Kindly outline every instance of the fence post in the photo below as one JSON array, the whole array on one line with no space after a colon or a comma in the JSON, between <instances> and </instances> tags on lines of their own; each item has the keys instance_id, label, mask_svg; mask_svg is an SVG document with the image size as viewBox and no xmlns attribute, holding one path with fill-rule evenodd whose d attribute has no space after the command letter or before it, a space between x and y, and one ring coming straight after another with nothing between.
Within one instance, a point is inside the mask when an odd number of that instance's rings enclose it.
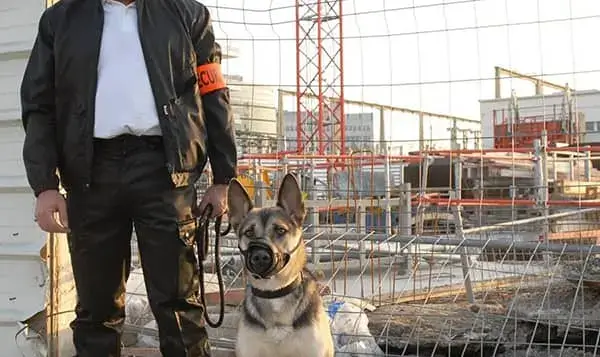
<instances>
[{"instance_id":1,"label":"fence post","mask_svg":"<svg viewBox=\"0 0 600 357\"><path fill-rule=\"evenodd\" d=\"M259 160L254 159L252 163L253 170L252 175L253 173L254 192L254 196L253 198L255 203L258 207L262 207L263 203L263 197L261 187L262 186L258 183L261 181L260 166L261 164Z\"/></svg>"},{"instance_id":2,"label":"fence post","mask_svg":"<svg viewBox=\"0 0 600 357\"><path fill-rule=\"evenodd\" d=\"M387 144L384 144L384 149L385 161L384 163L385 181L385 232L388 236L392 234L392 217L391 196L391 192L392 184L390 163L389 152L390 150Z\"/></svg>"},{"instance_id":3,"label":"fence post","mask_svg":"<svg viewBox=\"0 0 600 357\"><path fill-rule=\"evenodd\" d=\"M587 182L593 181L592 180L592 166L591 151L585 151L585 162L584 160L585 176Z\"/></svg>"},{"instance_id":4,"label":"fence post","mask_svg":"<svg viewBox=\"0 0 600 357\"><path fill-rule=\"evenodd\" d=\"M401 236L408 237L412 236L412 214L411 191L411 183L402 183L400 189L400 195L401 199L400 203L398 219L398 235ZM403 263L403 269L407 271L410 258L406 258ZM402 243L396 242L396 252L398 252L403 245ZM413 247L409 247L406 249L410 252Z\"/></svg>"},{"instance_id":5,"label":"fence post","mask_svg":"<svg viewBox=\"0 0 600 357\"><path fill-rule=\"evenodd\" d=\"M546 158L547 154L546 150L547 138L543 131L541 139L534 140L535 162L534 160L535 199L535 203L539 213L545 217L547 217L549 213L547 202L548 198L548 186ZM549 221L547 219L543 225L541 237L545 243L547 239Z\"/></svg>"},{"instance_id":6,"label":"fence post","mask_svg":"<svg viewBox=\"0 0 600 357\"><path fill-rule=\"evenodd\" d=\"M460 258L463 275L465 291L467 299L471 304L475 304L474 296L470 274L470 261L467 247L460 247ZM462 171L463 167L461 159L457 158L454 164L454 178L455 188L454 192L450 192L450 198L461 199L462 195ZM463 220L461 212L461 205L453 205L452 210L454 215L456 235L461 240L465 238L463 230Z\"/></svg>"},{"instance_id":7,"label":"fence post","mask_svg":"<svg viewBox=\"0 0 600 357\"><path fill-rule=\"evenodd\" d=\"M307 210L307 220L308 226L307 231L312 234L316 233L319 222L319 213L318 208L313 207L309 206ZM309 167L309 175L310 182L307 182L306 189L308 196L309 202L317 199L315 192L315 182L314 161L312 158ZM320 261L320 256L318 253L319 243L318 245L318 240L314 239L311 244L311 255L312 263L315 267Z\"/></svg>"}]
</instances>

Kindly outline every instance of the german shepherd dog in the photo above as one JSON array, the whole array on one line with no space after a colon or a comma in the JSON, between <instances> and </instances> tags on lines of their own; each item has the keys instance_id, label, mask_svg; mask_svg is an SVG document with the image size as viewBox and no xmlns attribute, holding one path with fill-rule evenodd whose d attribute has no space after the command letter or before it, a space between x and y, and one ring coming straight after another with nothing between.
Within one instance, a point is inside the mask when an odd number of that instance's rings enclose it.
<instances>
[{"instance_id":1,"label":"german shepherd dog","mask_svg":"<svg viewBox=\"0 0 600 357\"><path fill-rule=\"evenodd\" d=\"M236 347L236 357L334 357L333 341L328 319L315 280L305 271L306 255L302 227L305 216L304 204L300 188L294 175L286 174L280 185L276 207L255 208L245 188L235 178L229 183L228 192L229 221L239 239L238 246L244 261L244 269L249 283L242 308L242 316L238 327Z\"/></svg>"}]
</instances>

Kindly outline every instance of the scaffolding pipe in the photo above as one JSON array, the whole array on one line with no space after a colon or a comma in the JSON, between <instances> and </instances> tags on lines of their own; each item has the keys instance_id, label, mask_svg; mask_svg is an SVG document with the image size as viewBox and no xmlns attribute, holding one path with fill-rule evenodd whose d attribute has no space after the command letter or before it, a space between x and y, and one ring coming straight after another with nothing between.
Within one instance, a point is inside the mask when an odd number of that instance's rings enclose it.
<instances>
[{"instance_id":1,"label":"scaffolding pipe","mask_svg":"<svg viewBox=\"0 0 600 357\"><path fill-rule=\"evenodd\" d=\"M285 158L289 160L306 160L311 159L334 160L346 160L350 161L361 160L368 160L381 159L379 160L391 159L413 161L419 161L421 157L414 155L384 155L380 154L360 155L343 154L341 155L328 154L324 155L316 154L288 154L273 153L269 154L246 154L241 157L241 159L278 159Z\"/></svg>"},{"instance_id":2,"label":"scaffolding pipe","mask_svg":"<svg viewBox=\"0 0 600 357\"><path fill-rule=\"evenodd\" d=\"M548 252L568 254L596 254L600 253L600 246L594 245L565 244L537 242L521 242L505 240L486 240L467 238L463 240L455 238L428 236L405 236L395 235L389 236L385 234L377 233L370 234L350 233L350 232L342 234L338 233L323 232L317 234L313 237L306 237L307 242L313 239L331 241L342 239L346 241L361 242L367 240L379 243L401 243L405 246L412 244L434 245L441 246L471 247L485 249L497 249L534 250L538 252Z\"/></svg>"},{"instance_id":3,"label":"scaffolding pipe","mask_svg":"<svg viewBox=\"0 0 600 357\"><path fill-rule=\"evenodd\" d=\"M450 199L445 199L421 198L415 197L411 200L414 205L418 204L419 200L423 203L436 202L442 202L441 206L446 206L459 205L474 207L511 207L511 201L516 206L532 206L536 203L532 200L516 200L512 201L508 199L502 200L498 203L489 204L487 200L471 199L456 200ZM324 200L305 201L306 206L316 207L321 211L346 210L354 208L347 205L347 200L335 199L330 201ZM548 201L555 207L574 207L583 209L590 208L600 208L600 200L574 201L558 200L556 201ZM357 206L368 207L383 207L385 203L384 200L363 199L363 200L358 199L354 201ZM401 202L401 198L391 198L392 205L399 205ZM277 203L273 200L266 200L265 205L274 205ZM575 203L572 205L564 205L564 203L571 203ZM477 205L472 203L477 201ZM447 203L451 200L451 204Z\"/></svg>"},{"instance_id":4,"label":"scaffolding pipe","mask_svg":"<svg viewBox=\"0 0 600 357\"><path fill-rule=\"evenodd\" d=\"M543 228L543 241L547 241L550 228L550 223L548 218L549 214L549 207L547 203L549 198L549 190L548 167L548 154L547 150L548 146L548 139L547 132L545 129L542 131L541 144L542 145L541 149L542 179L542 185L541 192L542 190L543 200L541 210L541 215L545 218Z\"/></svg>"},{"instance_id":5,"label":"scaffolding pipe","mask_svg":"<svg viewBox=\"0 0 600 357\"><path fill-rule=\"evenodd\" d=\"M465 234L472 234L493 231L512 226L533 223L540 221L545 221L551 219L556 219L570 216L583 214L600 211L600 208L590 208L577 211L556 213L554 214L537 217L528 218L524 219L507 222L486 226L466 229L462 232Z\"/></svg>"},{"instance_id":6,"label":"scaffolding pipe","mask_svg":"<svg viewBox=\"0 0 600 357\"><path fill-rule=\"evenodd\" d=\"M471 278L470 273L470 261L467 248L463 246L459 249L460 253L460 259L463 276L463 281L465 289L467 301L472 304L476 303L475 302ZM460 206L456 206L452 208L455 219L455 229L457 237L464 241L463 221ZM461 191L458 187L456 191L451 194L456 194Z\"/></svg>"},{"instance_id":7,"label":"scaffolding pipe","mask_svg":"<svg viewBox=\"0 0 600 357\"><path fill-rule=\"evenodd\" d=\"M556 89L560 91L568 91L568 86L561 85L544 80L533 75L528 75L509 69L498 66L494 66L495 78L495 98L498 99L502 98L501 87L501 82L503 73L511 78L515 78L525 80L534 83L535 87L535 91L536 95L543 95L543 88L546 87Z\"/></svg>"},{"instance_id":8,"label":"scaffolding pipe","mask_svg":"<svg viewBox=\"0 0 600 357\"><path fill-rule=\"evenodd\" d=\"M384 165L385 179L385 188L386 186L385 195L385 211L386 233L391 235L392 224L391 219L392 221L391 210L392 212L391 195L391 188L392 186L390 160L386 160ZM384 148L386 157L389 153L389 148L387 144L388 143L384 143Z\"/></svg>"},{"instance_id":9,"label":"scaffolding pipe","mask_svg":"<svg viewBox=\"0 0 600 357\"><path fill-rule=\"evenodd\" d=\"M425 197L415 199L419 200L423 203L435 204L441 206L446 206L459 205L471 207L498 206L512 207L513 206L533 206L536 204L536 200L524 199L516 200L506 199L461 199L439 198L431 198ZM600 207L600 200L548 200L548 206L563 207L578 207L583 208L596 207Z\"/></svg>"},{"instance_id":10,"label":"scaffolding pipe","mask_svg":"<svg viewBox=\"0 0 600 357\"><path fill-rule=\"evenodd\" d=\"M386 111L404 113L451 120L461 122L479 124L481 120L453 116L451 115L423 111L415 109L397 107L370 102L363 101L351 100L344 98L345 105L354 105L364 107L370 107L374 109L382 109ZM296 97L296 92L287 90L279 90L279 92L285 95ZM304 96L310 98L316 98L316 96L311 93L304 93ZM338 99L330 97L324 96L324 100L334 101L338 101Z\"/></svg>"},{"instance_id":11,"label":"scaffolding pipe","mask_svg":"<svg viewBox=\"0 0 600 357\"><path fill-rule=\"evenodd\" d=\"M516 147L513 149L498 148L478 149L470 149L448 150L435 150L427 151L426 154L433 156L455 156L461 154L480 154L482 155L486 153L526 153L531 154L536 151L533 147ZM600 146L582 146L578 147L551 147L547 148L547 152L568 153L577 153L596 152L596 153L600 152ZM409 152L409 155L414 155L425 154L418 151Z\"/></svg>"}]
</instances>

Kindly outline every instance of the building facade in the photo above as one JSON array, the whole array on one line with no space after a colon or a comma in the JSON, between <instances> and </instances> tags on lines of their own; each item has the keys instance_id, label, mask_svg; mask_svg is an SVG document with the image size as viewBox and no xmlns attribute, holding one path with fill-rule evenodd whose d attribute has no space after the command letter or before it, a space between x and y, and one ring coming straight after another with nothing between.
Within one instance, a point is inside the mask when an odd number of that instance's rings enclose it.
<instances>
[{"instance_id":1,"label":"building facade","mask_svg":"<svg viewBox=\"0 0 600 357\"><path fill-rule=\"evenodd\" d=\"M347 150L359 150L374 149L376 144L375 140L374 113L346 113L345 136L345 141ZM284 130L283 135L285 146L284 150L289 151L297 150L297 112L293 111L283 111ZM315 138L314 146L305 149L305 151L317 151L316 147L317 143ZM328 137L331 137L332 126L325 126L324 130L328 131ZM304 131L310 131L315 130L305 123ZM302 113L306 116L308 114Z\"/></svg>"}]
</instances>

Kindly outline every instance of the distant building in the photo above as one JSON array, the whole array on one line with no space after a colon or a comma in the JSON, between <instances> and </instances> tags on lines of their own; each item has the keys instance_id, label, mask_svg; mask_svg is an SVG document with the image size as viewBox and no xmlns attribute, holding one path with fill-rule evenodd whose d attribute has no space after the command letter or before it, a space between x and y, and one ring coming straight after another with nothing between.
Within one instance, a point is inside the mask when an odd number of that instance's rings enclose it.
<instances>
[{"instance_id":1,"label":"distant building","mask_svg":"<svg viewBox=\"0 0 600 357\"><path fill-rule=\"evenodd\" d=\"M346 146L347 150L373 149L375 145L374 120L373 113L346 113L345 136ZM283 111L284 129L284 140L286 144L286 150L297 150L297 116L295 111ZM324 129L330 138L332 127L326 125ZM309 131L315 130L307 125L305 125L304 130ZM314 149L307 148L308 151L316 150L316 137Z\"/></svg>"},{"instance_id":2,"label":"distant building","mask_svg":"<svg viewBox=\"0 0 600 357\"><path fill-rule=\"evenodd\" d=\"M227 75L227 80L231 95L231 103L235 121L236 130L266 135L277 135L277 116L275 87L269 86L259 86L244 82L242 76L232 75Z\"/></svg>"},{"instance_id":3,"label":"distant building","mask_svg":"<svg viewBox=\"0 0 600 357\"><path fill-rule=\"evenodd\" d=\"M274 87L257 85L245 82L241 75L229 74L224 74L230 90L231 103L238 147L240 155L250 153L262 153L277 151L277 122L276 91ZM236 49L230 46L224 57L226 59L237 58L238 56Z\"/></svg>"}]
</instances>

